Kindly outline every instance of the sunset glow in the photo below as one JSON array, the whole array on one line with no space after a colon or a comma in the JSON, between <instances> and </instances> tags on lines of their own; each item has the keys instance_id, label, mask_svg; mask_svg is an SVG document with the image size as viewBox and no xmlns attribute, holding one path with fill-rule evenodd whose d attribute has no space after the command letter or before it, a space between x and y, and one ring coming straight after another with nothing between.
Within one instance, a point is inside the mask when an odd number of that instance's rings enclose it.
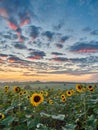
<instances>
[{"instance_id":1,"label":"sunset glow","mask_svg":"<svg viewBox=\"0 0 98 130\"><path fill-rule=\"evenodd\" d=\"M39 1L33 0L1 0L0 3L0 81L34 81L38 80L43 81L60 81L77 82L75 81L84 82L94 82L98 81L97 77L98 75L98 19L97 15L98 10L97 8L98 4L98 0L76 0L74 3L74 0L37 0Z\"/></svg>"}]
</instances>

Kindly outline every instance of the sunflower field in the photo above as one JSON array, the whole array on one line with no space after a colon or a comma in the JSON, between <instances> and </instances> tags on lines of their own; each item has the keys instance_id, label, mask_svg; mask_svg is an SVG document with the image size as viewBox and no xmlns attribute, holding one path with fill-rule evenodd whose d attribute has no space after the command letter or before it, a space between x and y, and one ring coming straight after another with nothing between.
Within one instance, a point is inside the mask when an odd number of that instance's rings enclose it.
<instances>
[{"instance_id":1,"label":"sunflower field","mask_svg":"<svg viewBox=\"0 0 98 130\"><path fill-rule=\"evenodd\" d=\"M48 88L42 90L41 88L37 89L28 90L21 87L15 86L12 87L8 86L4 86L0 88L1 89L0 94L0 130L98 130L98 85L96 84L78 84L72 88L68 89L68 87L64 89L60 89Z\"/></svg>"}]
</instances>

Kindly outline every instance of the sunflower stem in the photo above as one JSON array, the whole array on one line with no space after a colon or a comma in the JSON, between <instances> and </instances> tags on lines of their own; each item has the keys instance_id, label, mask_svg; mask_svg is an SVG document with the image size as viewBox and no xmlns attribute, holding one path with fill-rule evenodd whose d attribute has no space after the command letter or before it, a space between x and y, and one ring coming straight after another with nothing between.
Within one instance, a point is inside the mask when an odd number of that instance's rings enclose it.
<instances>
[{"instance_id":1,"label":"sunflower stem","mask_svg":"<svg viewBox=\"0 0 98 130\"><path fill-rule=\"evenodd\" d=\"M85 126L87 124L87 120L86 122L87 117L86 106L86 91L84 91L84 101L83 99L84 108L85 118L84 116L85 120Z\"/></svg>"}]
</instances>

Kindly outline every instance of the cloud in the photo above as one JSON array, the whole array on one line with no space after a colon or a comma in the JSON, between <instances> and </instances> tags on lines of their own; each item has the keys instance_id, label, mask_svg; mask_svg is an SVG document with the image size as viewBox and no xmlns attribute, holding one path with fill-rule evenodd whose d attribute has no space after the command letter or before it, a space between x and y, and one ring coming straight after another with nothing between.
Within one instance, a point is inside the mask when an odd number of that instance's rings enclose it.
<instances>
[{"instance_id":1,"label":"cloud","mask_svg":"<svg viewBox=\"0 0 98 130\"><path fill-rule=\"evenodd\" d=\"M82 63L84 66L84 64L88 65L88 63L93 64L98 62L98 57L96 56L88 56L90 57L78 58L74 58L60 57L55 57L48 60L51 60L57 62L67 62L71 63L70 62L78 64L76 63Z\"/></svg>"},{"instance_id":2,"label":"cloud","mask_svg":"<svg viewBox=\"0 0 98 130\"><path fill-rule=\"evenodd\" d=\"M64 55L64 53L54 52L51 53L51 54L56 56L59 55Z\"/></svg>"},{"instance_id":3,"label":"cloud","mask_svg":"<svg viewBox=\"0 0 98 130\"><path fill-rule=\"evenodd\" d=\"M26 57L32 60L38 60L43 59L44 55L45 57L46 55L44 51L38 51L40 50L36 51L30 52L30 56Z\"/></svg>"},{"instance_id":4,"label":"cloud","mask_svg":"<svg viewBox=\"0 0 98 130\"><path fill-rule=\"evenodd\" d=\"M51 58L50 60L58 62L68 62L69 61L68 58L64 57L54 57L56 58Z\"/></svg>"},{"instance_id":5,"label":"cloud","mask_svg":"<svg viewBox=\"0 0 98 130\"><path fill-rule=\"evenodd\" d=\"M89 42L78 42L73 45L69 47L70 52L83 53L97 53L98 51L98 42L96 41L93 41Z\"/></svg>"},{"instance_id":6,"label":"cloud","mask_svg":"<svg viewBox=\"0 0 98 130\"><path fill-rule=\"evenodd\" d=\"M9 57L7 59L8 62L11 63L20 63L24 60L22 60L18 57L14 55L9 55Z\"/></svg>"},{"instance_id":7,"label":"cloud","mask_svg":"<svg viewBox=\"0 0 98 130\"><path fill-rule=\"evenodd\" d=\"M94 30L90 33L93 35L98 35L98 30Z\"/></svg>"},{"instance_id":8,"label":"cloud","mask_svg":"<svg viewBox=\"0 0 98 130\"><path fill-rule=\"evenodd\" d=\"M82 31L86 32L90 32L92 29L90 27L86 27L82 29L84 30Z\"/></svg>"},{"instance_id":9,"label":"cloud","mask_svg":"<svg viewBox=\"0 0 98 130\"><path fill-rule=\"evenodd\" d=\"M7 0L3 0L1 1L0 2L0 16L2 16L6 22L7 25L10 29L15 31L16 32L19 39L19 41L23 42L22 33L22 27L28 24L31 24L29 23L33 20L32 19L36 18L36 16L33 10L33 5L31 0L12 0L14 1Z\"/></svg>"},{"instance_id":10,"label":"cloud","mask_svg":"<svg viewBox=\"0 0 98 130\"><path fill-rule=\"evenodd\" d=\"M27 31L30 33L30 37L32 37L34 39L38 37L40 32L40 30L41 28L34 25L33 25L29 27Z\"/></svg>"},{"instance_id":11,"label":"cloud","mask_svg":"<svg viewBox=\"0 0 98 130\"><path fill-rule=\"evenodd\" d=\"M47 37L50 42L53 38L54 34L54 33L50 31L45 31L47 32L43 32L42 35Z\"/></svg>"},{"instance_id":12,"label":"cloud","mask_svg":"<svg viewBox=\"0 0 98 130\"><path fill-rule=\"evenodd\" d=\"M27 49L27 48L24 44L16 43L15 42L14 47L17 49Z\"/></svg>"},{"instance_id":13,"label":"cloud","mask_svg":"<svg viewBox=\"0 0 98 130\"><path fill-rule=\"evenodd\" d=\"M62 43L66 41L71 37L67 36L62 36L60 40Z\"/></svg>"},{"instance_id":14,"label":"cloud","mask_svg":"<svg viewBox=\"0 0 98 130\"><path fill-rule=\"evenodd\" d=\"M55 44L57 48L61 49L62 47L63 49L63 45L59 43Z\"/></svg>"},{"instance_id":15,"label":"cloud","mask_svg":"<svg viewBox=\"0 0 98 130\"><path fill-rule=\"evenodd\" d=\"M53 29L59 31L64 25L64 21L62 19L58 24L53 26Z\"/></svg>"}]
</instances>

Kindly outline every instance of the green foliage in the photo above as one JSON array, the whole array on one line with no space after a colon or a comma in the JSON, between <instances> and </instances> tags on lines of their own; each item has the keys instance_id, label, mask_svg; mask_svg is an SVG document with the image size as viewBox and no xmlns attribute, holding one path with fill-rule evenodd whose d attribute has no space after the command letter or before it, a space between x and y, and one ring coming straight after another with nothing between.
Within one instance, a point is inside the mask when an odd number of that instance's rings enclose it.
<instances>
[{"instance_id":1,"label":"green foliage","mask_svg":"<svg viewBox=\"0 0 98 130\"><path fill-rule=\"evenodd\" d=\"M74 87L73 87L75 92L70 96L66 95L66 90L68 89L57 89L47 88L44 90L40 89L26 90L28 92L25 94L20 95L20 93L16 93L11 89L7 92L5 92L3 88L1 89L0 98L1 103L0 106L0 113L2 113L6 116L2 119L0 119L0 129L7 130L97 130L98 128L98 97L97 99L98 94L98 90L97 85L93 92L88 91L87 89L80 93L76 91ZM36 107L31 104L29 99L26 97L33 95L31 94L36 92L39 93L43 90L44 100L41 104ZM65 94L66 98L66 102L62 102L61 97L62 94ZM49 99L53 101L53 104L49 103ZM45 92L49 93L47 94L49 95L44 95ZM23 91L25 89L21 88L22 92ZM85 84L85 88L87 87Z\"/></svg>"}]
</instances>

